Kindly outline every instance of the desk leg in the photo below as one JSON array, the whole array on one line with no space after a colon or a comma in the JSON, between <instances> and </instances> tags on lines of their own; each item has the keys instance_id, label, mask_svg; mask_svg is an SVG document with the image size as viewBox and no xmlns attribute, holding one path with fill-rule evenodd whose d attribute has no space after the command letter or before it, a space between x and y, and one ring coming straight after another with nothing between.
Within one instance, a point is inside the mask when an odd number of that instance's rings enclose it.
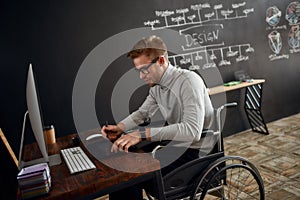
<instances>
[{"instance_id":1,"label":"desk leg","mask_svg":"<svg viewBox=\"0 0 300 200\"><path fill-rule=\"evenodd\" d=\"M263 118L261 110L262 89L262 84L256 84L258 85L253 85L246 88L245 97L245 103L244 107L248 120L253 131L261 133L268 135L270 133L269 132Z\"/></svg>"},{"instance_id":2,"label":"desk leg","mask_svg":"<svg viewBox=\"0 0 300 200\"><path fill-rule=\"evenodd\" d=\"M155 176L153 181L153 185L157 186L155 188L157 189L156 193L157 191L157 196L159 200L165 200L166 198L164 194L164 188L161 172L160 170L157 171L153 173L155 173L154 177Z\"/></svg>"}]
</instances>

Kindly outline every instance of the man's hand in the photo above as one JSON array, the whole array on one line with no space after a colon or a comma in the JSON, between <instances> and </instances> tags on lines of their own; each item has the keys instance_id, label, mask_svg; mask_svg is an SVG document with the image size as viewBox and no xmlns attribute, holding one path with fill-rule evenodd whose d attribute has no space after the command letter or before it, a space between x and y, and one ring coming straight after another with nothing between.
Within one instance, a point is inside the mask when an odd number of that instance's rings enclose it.
<instances>
[{"instance_id":1,"label":"man's hand","mask_svg":"<svg viewBox=\"0 0 300 200\"><path fill-rule=\"evenodd\" d=\"M128 152L129 147L130 147L137 144L141 141L141 133L140 135L139 131L135 131L121 136L120 138L115 141L113 145L112 144L111 152L115 152L122 151Z\"/></svg>"},{"instance_id":2,"label":"man's hand","mask_svg":"<svg viewBox=\"0 0 300 200\"><path fill-rule=\"evenodd\" d=\"M121 135L123 131L120 126L116 125L106 125L102 127L101 132L103 137L108 139L112 142L114 142L119 136L120 135Z\"/></svg>"}]
</instances>

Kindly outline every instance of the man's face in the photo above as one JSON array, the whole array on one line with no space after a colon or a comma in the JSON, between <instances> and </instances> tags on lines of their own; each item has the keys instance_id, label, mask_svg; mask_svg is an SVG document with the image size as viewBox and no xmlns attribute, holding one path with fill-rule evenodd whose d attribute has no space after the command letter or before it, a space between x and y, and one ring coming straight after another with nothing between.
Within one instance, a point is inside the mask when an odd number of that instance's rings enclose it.
<instances>
[{"instance_id":1,"label":"man's face","mask_svg":"<svg viewBox=\"0 0 300 200\"><path fill-rule=\"evenodd\" d=\"M160 60L159 58L155 58L153 59L144 55L142 55L132 60L137 70L139 71L140 79L142 79L151 87L155 86L160 80L162 76L164 71L162 67L160 65Z\"/></svg>"}]
</instances>

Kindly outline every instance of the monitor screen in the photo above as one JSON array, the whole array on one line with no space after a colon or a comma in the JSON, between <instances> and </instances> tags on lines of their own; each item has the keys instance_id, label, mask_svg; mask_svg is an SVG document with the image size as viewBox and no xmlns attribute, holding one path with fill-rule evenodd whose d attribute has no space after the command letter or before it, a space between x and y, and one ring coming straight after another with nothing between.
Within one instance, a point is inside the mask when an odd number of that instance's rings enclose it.
<instances>
[{"instance_id":1,"label":"monitor screen","mask_svg":"<svg viewBox=\"0 0 300 200\"><path fill-rule=\"evenodd\" d=\"M26 89L26 98L28 111L31 125L36 141L45 160L47 162L49 161L46 147L44 139L43 128L42 121L37 93L34 76L33 73L32 65L30 64L28 72L27 82Z\"/></svg>"},{"instance_id":2,"label":"monitor screen","mask_svg":"<svg viewBox=\"0 0 300 200\"><path fill-rule=\"evenodd\" d=\"M22 133L21 140L19 156L19 163L18 168L20 169L25 166L36 164L44 162L48 162L50 166L60 164L61 162L60 155L56 154L49 156L47 150L44 138L43 126L42 119L40 111L40 106L37 93L34 75L33 72L32 66L30 63L29 67L26 86L26 97L28 112L27 110L24 116L24 117ZM37 143L41 152L42 156L42 158L37 159L25 162L22 159L23 147L26 118L27 114L29 114L30 123Z\"/></svg>"}]
</instances>

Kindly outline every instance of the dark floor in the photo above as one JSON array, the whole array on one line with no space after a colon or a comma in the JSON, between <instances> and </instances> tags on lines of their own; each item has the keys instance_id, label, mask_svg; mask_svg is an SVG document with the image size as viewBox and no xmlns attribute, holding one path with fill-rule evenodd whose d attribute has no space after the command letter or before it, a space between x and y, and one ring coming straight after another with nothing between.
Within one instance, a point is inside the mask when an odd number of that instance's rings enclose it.
<instances>
[{"instance_id":1,"label":"dark floor","mask_svg":"<svg viewBox=\"0 0 300 200\"><path fill-rule=\"evenodd\" d=\"M244 157L251 161L259 170L263 179L266 194L266 200L300 200L300 112L299 114L287 117L267 124L270 133L269 135L265 135L253 132L249 130L239 133L233 135L224 139L225 151L226 155L235 155ZM98 200L104 200L108 199L108 195L103 197L96 199Z\"/></svg>"}]
</instances>

